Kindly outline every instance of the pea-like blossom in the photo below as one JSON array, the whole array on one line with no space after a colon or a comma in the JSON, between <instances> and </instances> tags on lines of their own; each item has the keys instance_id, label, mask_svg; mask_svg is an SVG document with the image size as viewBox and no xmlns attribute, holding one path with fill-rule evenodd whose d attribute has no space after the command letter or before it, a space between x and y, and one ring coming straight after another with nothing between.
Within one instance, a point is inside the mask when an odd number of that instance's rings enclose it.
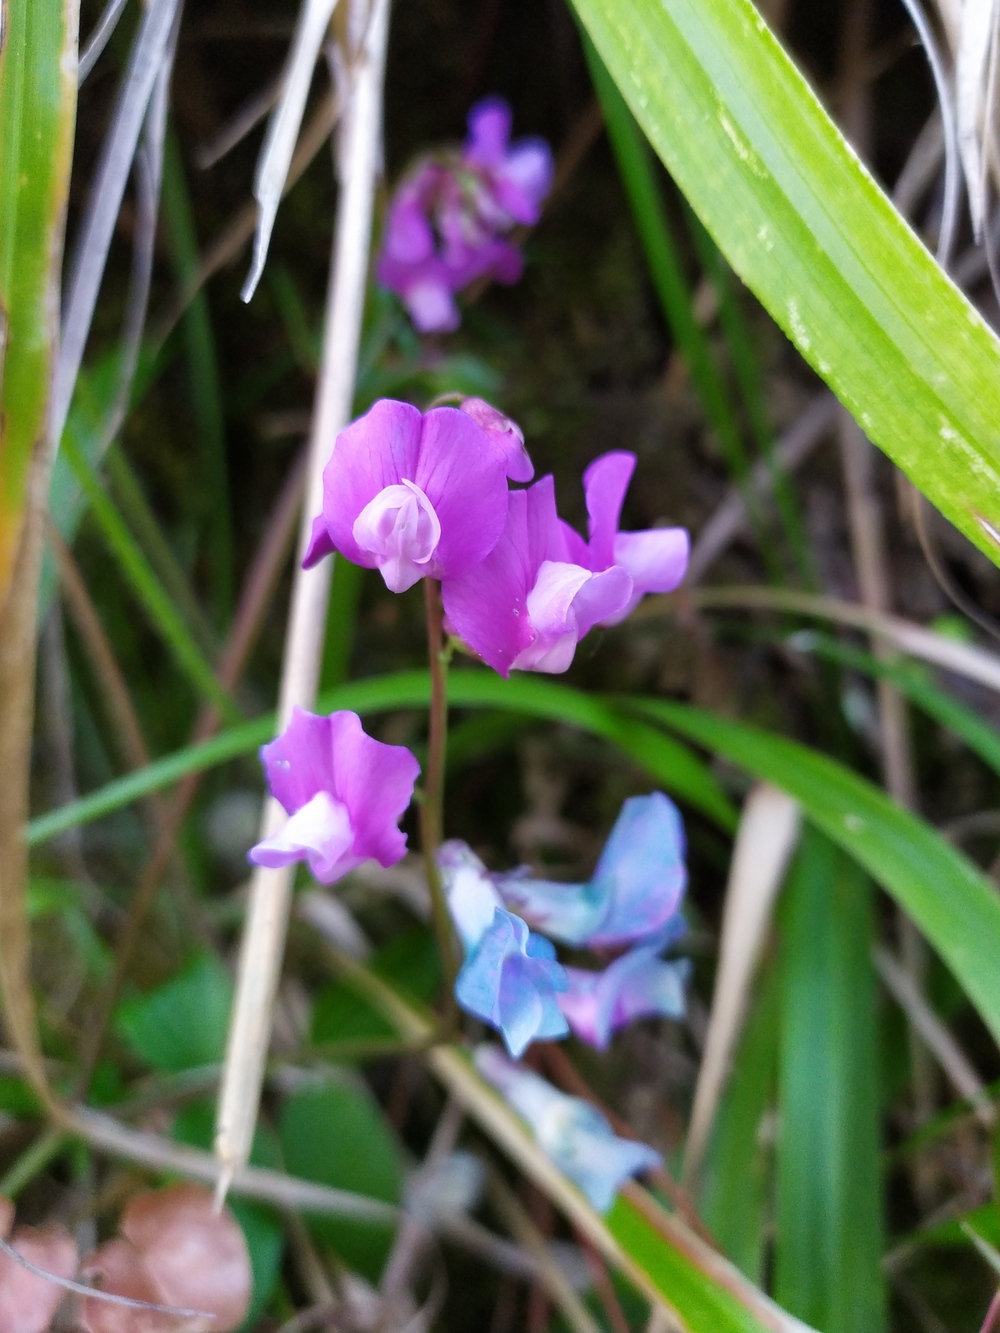
<instances>
[{"instance_id":1,"label":"pea-like blossom","mask_svg":"<svg viewBox=\"0 0 1000 1333\"><path fill-rule=\"evenodd\" d=\"M689 536L684 528L657 528L633 532L619 532L621 508L636 464L636 455L626 451L613 451L599 457L584 472L583 480L589 524L589 541L585 542L573 528L564 523L564 531L570 560L596 572L615 566L625 569L632 579L632 592L626 603L602 619L603 625L614 625L625 619L646 593L667 593L679 586L686 572L689 550Z\"/></svg>"},{"instance_id":2,"label":"pea-like blossom","mask_svg":"<svg viewBox=\"0 0 1000 1333\"><path fill-rule=\"evenodd\" d=\"M685 841L682 819L676 805L662 792L626 799L590 880L584 884L567 884L537 879L521 871L495 877L496 886L506 906L523 917L534 928L564 943L606 950L636 943L658 943L660 948L684 930L679 908L686 888Z\"/></svg>"},{"instance_id":3,"label":"pea-like blossom","mask_svg":"<svg viewBox=\"0 0 1000 1333\"><path fill-rule=\"evenodd\" d=\"M446 899L466 956L455 985L455 996L461 1008L497 1029L513 1055L520 1055L532 1041L565 1037L570 1029L559 1007L558 994L566 988L566 975L551 942L531 932L525 922L505 909L483 864L465 844L451 840L439 848L438 857Z\"/></svg>"},{"instance_id":4,"label":"pea-like blossom","mask_svg":"<svg viewBox=\"0 0 1000 1333\"><path fill-rule=\"evenodd\" d=\"M524 467L519 457L513 463L511 446L480 426L471 413L452 407L438 407L424 414L410 404L387 399L377 401L367 413L340 432L323 475L323 513L314 521L311 542L304 562L307 568L334 550L359 566L379 569L390 591L403 592L423 577L446 578L460 576L483 561L497 543L503 531L507 512L507 471Z\"/></svg>"},{"instance_id":5,"label":"pea-like blossom","mask_svg":"<svg viewBox=\"0 0 1000 1333\"><path fill-rule=\"evenodd\" d=\"M530 482L534 475L534 468L524 444L524 435L517 423L486 401L477 397L465 397L459 405L461 410L468 414L481 428L495 440L503 451L507 460L506 472L509 479L516 482Z\"/></svg>"},{"instance_id":6,"label":"pea-like blossom","mask_svg":"<svg viewBox=\"0 0 1000 1333\"><path fill-rule=\"evenodd\" d=\"M685 987L690 971L690 962L686 959L664 961L659 956L661 944L639 947L621 955L600 972L574 967L565 967L569 987L559 997L559 1005L574 1035L600 1050L606 1049L614 1032L639 1018L654 1016L678 1019L685 1014Z\"/></svg>"},{"instance_id":7,"label":"pea-like blossom","mask_svg":"<svg viewBox=\"0 0 1000 1333\"><path fill-rule=\"evenodd\" d=\"M510 142L512 117L509 106L500 98L487 98L473 106L468 119L469 135L461 151L446 150L425 157L403 180L389 210L376 275L381 285L399 294L416 326L421 332L450 331L458 327L461 318L453 295L478 278L487 277L508 285L519 280L524 266L519 251L505 236L516 224L532 224L538 220L541 204L552 183L552 155L542 139L526 138Z\"/></svg>"},{"instance_id":8,"label":"pea-like blossom","mask_svg":"<svg viewBox=\"0 0 1000 1333\"><path fill-rule=\"evenodd\" d=\"M250 861L273 868L306 859L315 878L326 885L336 881L371 857L387 868L405 855L406 839L397 824L410 803L420 765L406 747L384 744L365 734L357 714L344 710L322 717L296 707L288 726L277 739L261 748L261 757L271 792L289 814L288 822L249 851Z\"/></svg>"},{"instance_id":9,"label":"pea-like blossom","mask_svg":"<svg viewBox=\"0 0 1000 1333\"><path fill-rule=\"evenodd\" d=\"M563 1093L536 1074L508 1058L495 1046L480 1045L474 1055L476 1068L498 1091L527 1124L542 1150L563 1173L578 1185L596 1210L603 1213L610 1208L621 1185L629 1177L661 1165L663 1159L654 1149L642 1143L618 1138L601 1112L587 1102Z\"/></svg>"},{"instance_id":10,"label":"pea-like blossom","mask_svg":"<svg viewBox=\"0 0 1000 1333\"><path fill-rule=\"evenodd\" d=\"M619 565L597 571L574 561L556 511L553 478L547 475L527 490L510 493L504 531L486 559L459 576L443 580L442 594L448 625L472 650L504 677L513 669L558 673L568 669L579 641L596 624L616 615L628 604L633 594L632 577Z\"/></svg>"}]
</instances>

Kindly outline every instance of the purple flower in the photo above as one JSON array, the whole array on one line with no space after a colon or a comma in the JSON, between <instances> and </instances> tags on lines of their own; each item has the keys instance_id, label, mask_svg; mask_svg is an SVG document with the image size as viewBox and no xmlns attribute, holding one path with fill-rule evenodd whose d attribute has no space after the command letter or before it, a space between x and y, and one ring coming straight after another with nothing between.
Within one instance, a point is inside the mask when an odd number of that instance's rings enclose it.
<instances>
[{"instance_id":1,"label":"purple flower","mask_svg":"<svg viewBox=\"0 0 1000 1333\"><path fill-rule=\"evenodd\" d=\"M500 538L506 517L509 450L475 422L471 415L452 407L438 407L423 415L413 405L383 399L339 434L324 473L323 513L315 520L305 563L307 567L335 549L355 564L380 570L389 589L403 592L423 577L458 577L484 560Z\"/></svg>"},{"instance_id":2,"label":"purple flower","mask_svg":"<svg viewBox=\"0 0 1000 1333\"><path fill-rule=\"evenodd\" d=\"M682 820L676 806L662 792L626 799L589 883L572 885L532 879L522 871L495 877L504 904L524 917L531 926L565 943L603 949L639 942L658 942L660 948L684 930L678 910L686 887L685 842Z\"/></svg>"},{"instance_id":3,"label":"purple flower","mask_svg":"<svg viewBox=\"0 0 1000 1333\"><path fill-rule=\"evenodd\" d=\"M594 1208L603 1214L611 1207L620 1186L628 1177L661 1165L661 1155L645 1144L621 1139L614 1134L606 1118L594 1107L583 1100L566 1095L526 1068L506 1058L496 1046L482 1045L475 1050L474 1060L479 1071L499 1092L528 1125L542 1150L559 1169L579 1186Z\"/></svg>"},{"instance_id":4,"label":"purple flower","mask_svg":"<svg viewBox=\"0 0 1000 1333\"><path fill-rule=\"evenodd\" d=\"M552 943L530 932L524 922L506 911L484 865L465 843L453 840L442 845L437 855L449 910L467 957L456 981L455 994L461 1007L500 1031L511 1053L519 1056L531 1041L565 1036L569 1029L558 1005L557 994L566 988L565 970L556 960Z\"/></svg>"},{"instance_id":5,"label":"purple flower","mask_svg":"<svg viewBox=\"0 0 1000 1333\"><path fill-rule=\"evenodd\" d=\"M460 409L466 413L499 444L508 460L507 475L510 480L517 482L530 482L534 475L534 467L524 445L524 435L517 423L484 400L477 397L467 397L460 404Z\"/></svg>"},{"instance_id":6,"label":"purple flower","mask_svg":"<svg viewBox=\"0 0 1000 1333\"><path fill-rule=\"evenodd\" d=\"M296 707L288 726L277 739L261 748L261 757L271 792L290 816L282 828L256 845L248 854L251 862L274 868L307 859L311 872L320 883L331 884L371 857L385 867L396 864L405 854L406 840L397 823L409 805L420 766L407 748L381 743L364 733L358 715L344 710L324 718Z\"/></svg>"},{"instance_id":7,"label":"purple flower","mask_svg":"<svg viewBox=\"0 0 1000 1333\"><path fill-rule=\"evenodd\" d=\"M602 620L601 624L614 625L625 619L646 593L666 593L680 585L686 571L689 549L688 532L682 528L661 528L622 533L618 528L623 500L636 464L636 456L630 452L614 451L598 457L585 471L583 479L589 522L589 542L585 542L569 525L563 525L570 559L595 572L617 565L627 570L633 581L632 594L626 604Z\"/></svg>"},{"instance_id":8,"label":"purple flower","mask_svg":"<svg viewBox=\"0 0 1000 1333\"><path fill-rule=\"evenodd\" d=\"M510 285L519 279L524 268L519 250L502 236L518 223L532 224L538 220L541 204L552 183L552 156L547 144L541 139L523 139L510 143L511 114L506 102L491 97L473 107L469 116L469 136L462 152L442 152L424 159L402 182L389 211L375 275L380 283L399 295L420 332L452 331L461 323L453 294L482 276Z\"/></svg>"},{"instance_id":9,"label":"purple flower","mask_svg":"<svg viewBox=\"0 0 1000 1333\"><path fill-rule=\"evenodd\" d=\"M484 211L492 205L496 211L491 218L498 230L514 223L533 225L539 220L542 202L551 188L553 169L552 155L547 143L542 138L522 138L510 144L512 117L510 106L498 96L480 100L470 111L468 119L469 134L464 153L465 162L480 168L488 190L479 205Z\"/></svg>"},{"instance_id":10,"label":"purple flower","mask_svg":"<svg viewBox=\"0 0 1000 1333\"><path fill-rule=\"evenodd\" d=\"M655 1015L673 1018L681 1018L686 1010L684 988L690 972L690 964L688 959L665 962L658 957L662 945L658 942L652 946L636 948L622 955L599 973L567 966L568 989L559 996L559 1005L575 1035L602 1051L606 1049L613 1033L639 1017Z\"/></svg>"},{"instance_id":11,"label":"purple flower","mask_svg":"<svg viewBox=\"0 0 1000 1333\"><path fill-rule=\"evenodd\" d=\"M578 641L597 623L619 612L632 596L632 579L623 568L614 565L599 572L575 562L568 549L565 530L556 513L552 476L547 476L527 490L510 493L506 525L499 540L482 563L443 583L442 594L449 625L479 656L504 677L514 668L552 673L565 671L572 661Z\"/></svg>"}]
</instances>

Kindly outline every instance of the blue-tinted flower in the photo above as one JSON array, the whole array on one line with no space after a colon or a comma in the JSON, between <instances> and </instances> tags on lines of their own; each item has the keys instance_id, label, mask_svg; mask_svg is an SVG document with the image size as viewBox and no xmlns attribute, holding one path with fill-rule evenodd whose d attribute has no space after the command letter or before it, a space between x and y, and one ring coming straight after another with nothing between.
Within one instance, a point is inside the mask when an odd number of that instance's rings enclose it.
<instances>
[{"instance_id":1,"label":"blue-tinted flower","mask_svg":"<svg viewBox=\"0 0 1000 1333\"><path fill-rule=\"evenodd\" d=\"M528 1125L543 1151L563 1173L578 1185L594 1207L602 1214L609 1209L622 1183L631 1176L661 1165L660 1154L647 1145L617 1137L604 1116L587 1102L564 1094L536 1074L505 1057L496 1046L482 1045L475 1051L475 1063L481 1074L498 1089L506 1100Z\"/></svg>"},{"instance_id":2,"label":"blue-tinted flower","mask_svg":"<svg viewBox=\"0 0 1000 1333\"><path fill-rule=\"evenodd\" d=\"M499 1031L512 1054L520 1055L532 1041L563 1037L570 1031L558 1003L558 993L567 988L565 970L556 960L551 942L531 933L524 922L505 909L483 864L465 844L453 841L443 845L438 854L444 889L451 915L467 956L456 982L455 993L459 1006Z\"/></svg>"},{"instance_id":3,"label":"blue-tinted flower","mask_svg":"<svg viewBox=\"0 0 1000 1333\"><path fill-rule=\"evenodd\" d=\"M678 910L686 887L685 844L682 820L676 806L662 792L626 799L589 883L572 885L534 879L520 871L495 879L504 902L537 930L566 943L597 948L613 948L637 942L657 942L661 948L684 930Z\"/></svg>"},{"instance_id":4,"label":"blue-tinted flower","mask_svg":"<svg viewBox=\"0 0 1000 1333\"><path fill-rule=\"evenodd\" d=\"M690 962L686 959L665 962L658 957L662 945L658 943L650 947L640 947L627 952L599 972L567 966L568 989L559 996L559 1005L574 1035L601 1050L606 1049L613 1033L638 1018L650 1016L681 1018L685 1011L685 987L690 971Z\"/></svg>"}]
</instances>

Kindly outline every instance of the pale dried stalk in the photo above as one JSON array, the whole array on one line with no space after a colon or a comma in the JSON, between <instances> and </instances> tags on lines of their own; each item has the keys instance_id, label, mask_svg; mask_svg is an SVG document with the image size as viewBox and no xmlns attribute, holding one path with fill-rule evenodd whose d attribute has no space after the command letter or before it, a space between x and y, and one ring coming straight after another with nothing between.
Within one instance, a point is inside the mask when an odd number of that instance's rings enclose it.
<instances>
[{"instance_id":1,"label":"pale dried stalk","mask_svg":"<svg viewBox=\"0 0 1000 1333\"><path fill-rule=\"evenodd\" d=\"M364 27L364 41L350 69L351 84L340 162L341 186L333 262L328 293L324 345L312 430L300 553L306 548L312 519L322 506L322 475L338 431L347 423L351 411L368 267L375 183L380 163L382 89L388 28L389 0L374 0L370 14L363 0L352 0L351 28ZM290 906L293 869L257 868L252 878L217 1118L215 1149L223 1168L219 1195L248 1157L254 1129ZM311 707L317 690L333 561L327 560L310 570L296 570L277 715L279 730L286 724L295 706ZM265 838L286 817L279 803L268 801L262 825Z\"/></svg>"},{"instance_id":2,"label":"pale dried stalk","mask_svg":"<svg viewBox=\"0 0 1000 1333\"><path fill-rule=\"evenodd\" d=\"M908 1021L919 1034L925 1046L934 1056L958 1095L971 1103L978 1118L989 1130L996 1124L996 1109L979 1075L950 1031L933 1010L906 970L886 949L877 946L872 953L874 965L881 979L906 1016Z\"/></svg>"},{"instance_id":3,"label":"pale dried stalk","mask_svg":"<svg viewBox=\"0 0 1000 1333\"><path fill-rule=\"evenodd\" d=\"M207 1152L177 1144L158 1136L133 1129L106 1115L79 1107L70 1117L66 1127L93 1147L119 1159L216 1185L224 1174L223 1167ZM374 1223L394 1223L400 1219L400 1210L385 1202L297 1178L266 1168L244 1167L235 1172L228 1185L234 1193L285 1208L332 1216L349 1217Z\"/></svg>"},{"instance_id":4,"label":"pale dried stalk","mask_svg":"<svg viewBox=\"0 0 1000 1333\"><path fill-rule=\"evenodd\" d=\"M731 863L722 923L717 974L710 1018L685 1147L682 1183L689 1190L697 1177L729 1070L730 1062L743 1026L755 972L765 942L776 897L799 835L802 814L797 802L778 789L762 782L754 787L745 801Z\"/></svg>"}]
</instances>

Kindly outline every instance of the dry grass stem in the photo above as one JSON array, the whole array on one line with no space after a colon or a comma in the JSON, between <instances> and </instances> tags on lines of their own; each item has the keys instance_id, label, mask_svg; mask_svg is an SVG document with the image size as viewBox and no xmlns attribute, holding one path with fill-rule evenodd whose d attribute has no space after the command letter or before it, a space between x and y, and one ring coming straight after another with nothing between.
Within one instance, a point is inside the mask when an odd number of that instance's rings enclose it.
<instances>
[{"instance_id":1,"label":"dry grass stem","mask_svg":"<svg viewBox=\"0 0 1000 1333\"><path fill-rule=\"evenodd\" d=\"M802 810L787 794L767 784L757 784L746 798L731 861L724 908L713 1002L685 1148L682 1182L689 1190L697 1178L728 1075L730 1063L745 1020L755 973L769 928L774 904L799 837Z\"/></svg>"},{"instance_id":2,"label":"dry grass stem","mask_svg":"<svg viewBox=\"0 0 1000 1333\"><path fill-rule=\"evenodd\" d=\"M349 103L346 107L340 166L341 190L327 302L323 350L309 450L305 508L299 547L304 552L313 516L322 506L322 475L338 431L350 419L368 267L375 185L381 155L382 89L388 28L388 0L374 0L371 13L361 0L352 0L349 21L364 31L364 43L351 62ZM225 1168L220 1187L224 1191L226 1176L245 1164L253 1134L291 899L292 869L257 869L252 878L216 1127L216 1151ZM333 561L327 560L310 570L297 569L285 647L278 710L279 729L286 724L295 706L311 707L317 689ZM263 825L265 837L285 815L274 800L266 804Z\"/></svg>"}]
</instances>

